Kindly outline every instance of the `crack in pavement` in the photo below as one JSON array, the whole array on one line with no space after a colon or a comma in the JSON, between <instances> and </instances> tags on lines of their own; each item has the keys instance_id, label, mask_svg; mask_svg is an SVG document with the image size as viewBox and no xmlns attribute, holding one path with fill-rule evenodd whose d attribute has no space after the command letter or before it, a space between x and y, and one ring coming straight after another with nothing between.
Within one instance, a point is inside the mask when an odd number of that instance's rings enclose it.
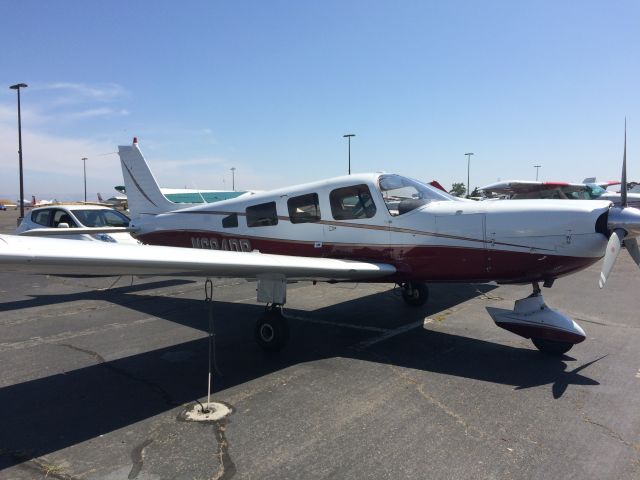
<instances>
[{"instance_id":1,"label":"crack in pavement","mask_svg":"<svg viewBox=\"0 0 640 480\"><path fill-rule=\"evenodd\" d=\"M605 431L608 436L620 442L631 449L637 454L640 455L640 445L634 444L625 440L620 434L611 428L603 424L597 422L592 419L586 415L583 415L583 421L589 424L596 426Z\"/></svg>"},{"instance_id":2,"label":"crack in pavement","mask_svg":"<svg viewBox=\"0 0 640 480\"><path fill-rule=\"evenodd\" d=\"M215 456L218 458L219 464L218 470L211 480L227 480L232 478L238 471L229 454L229 445L225 433L227 423L226 419L222 419L219 421L214 423L214 432L217 443L217 449Z\"/></svg>"},{"instance_id":3,"label":"crack in pavement","mask_svg":"<svg viewBox=\"0 0 640 480\"><path fill-rule=\"evenodd\" d=\"M176 402L166 390L159 385L146 379L136 376L124 370L109 363L98 353L88 349L84 349L70 344L59 344L59 346L71 349L91 356L96 360L98 364L117 374L136 382L142 383L148 387L154 392L160 395L167 405L171 406L171 407L180 405L182 404Z\"/></svg>"},{"instance_id":4,"label":"crack in pavement","mask_svg":"<svg viewBox=\"0 0 640 480\"><path fill-rule=\"evenodd\" d=\"M229 453L229 443L225 434L226 428L230 421L227 416L216 420L192 420L186 413L192 409L188 408L180 412L177 417L177 421L184 422L193 422L203 424L212 425L214 435L216 440L217 446L216 450L213 456L218 462L218 470L209 478L212 480L229 480L237 473L237 469ZM223 402L230 410L229 414L234 412L235 408L227 402ZM202 409L202 405L197 399L196 401Z\"/></svg>"},{"instance_id":5,"label":"crack in pavement","mask_svg":"<svg viewBox=\"0 0 640 480\"><path fill-rule=\"evenodd\" d=\"M407 383L413 385L420 396L439 409L462 427L467 435L475 440L489 439L501 444L511 441L515 444L518 440L522 440L534 446L539 449L547 447L526 436L519 436L518 439L510 440L501 436L494 435L480 428L470 424L464 417L427 392L424 384L406 374L393 365L387 366L399 377Z\"/></svg>"},{"instance_id":6,"label":"crack in pavement","mask_svg":"<svg viewBox=\"0 0 640 480\"><path fill-rule=\"evenodd\" d=\"M41 475L45 478L51 478L57 480L80 480L80 478L67 474L62 471L62 467L47 463L39 458L34 458L23 451L8 451L0 449L0 456L5 455L17 461L22 462L17 466L24 470Z\"/></svg>"}]
</instances>

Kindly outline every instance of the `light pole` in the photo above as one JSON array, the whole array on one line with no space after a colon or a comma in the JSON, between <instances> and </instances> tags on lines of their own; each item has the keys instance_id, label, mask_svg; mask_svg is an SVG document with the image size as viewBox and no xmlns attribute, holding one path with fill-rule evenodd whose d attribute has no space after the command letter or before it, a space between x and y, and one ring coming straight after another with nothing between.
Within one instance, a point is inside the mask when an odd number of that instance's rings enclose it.
<instances>
[{"instance_id":1,"label":"light pole","mask_svg":"<svg viewBox=\"0 0 640 480\"><path fill-rule=\"evenodd\" d=\"M232 191L235 191L235 172L236 168L235 167L231 167L230 169L232 173Z\"/></svg>"},{"instance_id":2,"label":"light pole","mask_svg":"<svg viewBox=\"0 0 640 480\"><path fill-rule=\"evenodd\" d=\"M350 151L350 145L351 137L353 137L356 135L354 134L346 134L342 136L344 137L342 138L348 138L348 172L349 176L351 172Z\"/></svg>"},{"instance_id":3,"label":"light pole","mask_svg":"<svg viewBox=\"0 0 640 480\"><path fill-rule=\"evenodd\" d=\"M468 158L468 169L467 188L467 198L471 197L470 196L471 191L470 190L470 157L475 154L473 152L465 153L465 154Z\"/></svg>"},{"instance_id":4,"label":"light pole","mask_svg":"<svg viewBox=\"0 0 640 480\"><path fill-rule=\"evenodd\" d=\"M19 170L20 208L20 216L17 220L18 227L22 221L24 217L24 200L23 177L22 147L21 132L21 114L20 91L21 88L26 88L28 85L24 83L20 83L8 87L17 91L18 113L18 124L19 148L18 152L19 156Z\"/></svg>"},{"instance_id":5,"label":"light pole","mask_svg":"<svg viewBox=\"0 0 640 480\"><path fill-rule=\"evenodd\" d=\"M84 201L86 204L87 200L87 196L86 179L86 163L87 157L83 157L82 159L83 163L84 177Z\"/></svg>"},{"instance_id":6,"label":"light pole","mask_svg":"<svg viewBox=\"0 0 640 480\"><path fill-rule=\"evenodd\" d=\"M536 168L536 181L538 181L538 176L539 168L542 166L540 165L534 165L534 168Z\"/></svg>"}]
</instances>

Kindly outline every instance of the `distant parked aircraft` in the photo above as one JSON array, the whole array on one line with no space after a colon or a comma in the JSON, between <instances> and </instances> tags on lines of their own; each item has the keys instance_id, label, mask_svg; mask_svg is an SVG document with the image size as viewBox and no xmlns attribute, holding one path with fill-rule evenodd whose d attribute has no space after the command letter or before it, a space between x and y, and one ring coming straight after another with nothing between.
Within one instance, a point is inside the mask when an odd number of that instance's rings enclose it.
<instances>
[{"instance_id":1,"label":"distant parked aircraft","mask_svg":"<svg viewBox=\"0 0 640 480\"><path fill-rule=\"evenodd\" d=\"M608 186L621 185L619 181L596 182L596 178L587 178L581 183L553 182L510 180L495 183L479 188L486 194L501 195L513 200L520 199L553 199L608 200L617 205L621 205L621 194L605 190ZM632 193L630 190L627 194L627 206L640 207L640 193Z\"/></svg>"}]
</instances>

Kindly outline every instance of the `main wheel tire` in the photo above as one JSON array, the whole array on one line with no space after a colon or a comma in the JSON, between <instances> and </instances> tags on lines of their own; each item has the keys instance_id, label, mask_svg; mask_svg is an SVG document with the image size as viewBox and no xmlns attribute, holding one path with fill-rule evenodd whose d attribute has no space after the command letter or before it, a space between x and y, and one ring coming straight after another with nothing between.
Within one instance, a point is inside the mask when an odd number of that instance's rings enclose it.
<instances>
[{"instance_id":1,"label":"main wheel tire","mask_svg":"<svg viewBox=\"0 0 640 480\"><path fill-rule=\"evenodd\" d=\"M429 293L427 285L423 283L416 283L410 282L402 285L402 296L404 300L408 305L416 307L422 306L428 301Z\"/></svg>"},{"instance_id":2,"label":"main wheel tire","mask_svg":"<svg viewBox=\"0 0 640 480\"><path fill-rule=\"evenodd\" d=\"M285 346L288 341L289 335L289 329L287 320L282 314L279 309L266 311L257 321L254 332L256 341L260 347L266 351L274 352L279 351Z\"/></svg>"},{"instance_id":3,"label":"main wheel tire","mask_svg":"<svg viewBox=\"0 0 640 480\"><path fill-rule=\"evenodd\" d=\"M566 353L572 348L574 344L568 342L564 342L545 339L539 338L531 338L533 344L537 347L539 351L546 354L561 355Z\"/></svg>"}]
</instances>

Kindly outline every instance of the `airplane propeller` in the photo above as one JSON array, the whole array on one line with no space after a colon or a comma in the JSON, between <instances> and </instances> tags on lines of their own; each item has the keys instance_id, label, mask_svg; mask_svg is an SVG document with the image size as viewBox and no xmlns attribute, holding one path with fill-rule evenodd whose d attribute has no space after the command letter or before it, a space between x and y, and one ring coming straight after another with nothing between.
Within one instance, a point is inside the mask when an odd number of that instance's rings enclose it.
<instances>
[{"instance_id":1,"label":"airplane propeller","mask_svg":"<svg viewBox=\"0 0 640 480\"><path fill-rule=\"evenodd\" d=\"M623 161L621 181L622 186L621 195L621 203L620 207L612 207L609 213L607 225L611 233L607 246L599 281L600 288L604 287L622 247L624 240L624 245L636 264L640 267L640 250L636 236L640 235L640 210L633 208L627 206L627 183L626 160L626 118L625 120L625 128Z\"/></svg>"}]
</instances>

